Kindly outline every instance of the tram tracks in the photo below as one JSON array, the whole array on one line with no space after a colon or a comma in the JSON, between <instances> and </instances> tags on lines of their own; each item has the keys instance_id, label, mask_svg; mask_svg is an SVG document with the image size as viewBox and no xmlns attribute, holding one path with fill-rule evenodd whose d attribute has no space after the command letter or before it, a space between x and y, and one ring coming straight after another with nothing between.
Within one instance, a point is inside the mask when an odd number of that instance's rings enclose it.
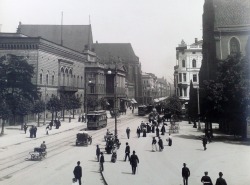
<instances>
[{"instance_id":1,"label":"tram tracks","mask_svg":"<svg viewBox=\"0 0 250 185\"><path fill-rule=\"evenodd\" d=\"M0 158L0 181L2 181L25 169L29 168L38 164L43 161L30 161L28 160L29 152L31 152L31 150L29 150L25 149L29 146L20 146L23 145L31 145L33 140L29 140L31 141L26 141L14 144L7 146L8 148L19 147L24 150L20 152L14 153L7 157ZM83 130L87 129L85 128L87 127L80 126L67 130L63 131L63 137L61 136L62 132L56 133L52 135L36 138L36 142L38 142L46 139L47 149L48 154L46 158L49 159L61 154L75 147L76 131ZM110 129L114 128L114 120L109 120L105 130L103 129L92 131L89 132L92 137L93 141L97 138L103 138L104 134L106 133L106 129ZM119 121L119 118L117 124L120 125L126 124L134 118L126 118L125 120ZM49 137L50 138L56 139L53 141L49 141ZM104 182L105 181L102 176L102 181ZM60 137L56 138L56 137L60 135Z\"/></svg>"}]
</instances>

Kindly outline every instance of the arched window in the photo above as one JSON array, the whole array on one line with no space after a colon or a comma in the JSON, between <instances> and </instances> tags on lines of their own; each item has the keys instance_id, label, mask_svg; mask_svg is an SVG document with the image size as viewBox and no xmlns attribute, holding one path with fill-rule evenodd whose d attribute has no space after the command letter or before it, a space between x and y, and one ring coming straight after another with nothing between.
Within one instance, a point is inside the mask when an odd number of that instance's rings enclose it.
<instances>
[{"instance_id":1,"label":"arched window","mask_svg":"<svg viewBox=\"0 0 250 185\"><path fill-rule=\"evenodd\" d=\"M65 72L65 77L66 77L65 81L65 85L68 86L69 84L69 78L68 69L66 67Z\"/></svg>"},{"instance_id":2,"label":"arched window","mask_svg":"<svg viewBox=\"0 0 250 185\"><path fill-rule=\"evenodd\" d=\"M182 67L185 67L185 60L182 60Z\"/></svg>"},{"instance_id":3,"label":"arched window","mask_svg":"<svg viewBox=\"0 0 250 185\"><path fill-rule=\"evenodd\" d=\"M55 73L54 70L51 78L51 84L54 85L55 79Z\"/></svg>"},{"instance_id":4,"label":"arched window","mask_svg":"<svg viewBox=\"0 0 250 185\"><path fill-rule=\"evenodd\" d=\"M234 55L240 52L240 44L238 40L238 38L237 40L234 36L230 41L230 54L233 55Z\"/></svg>"},{"instance_id":5,"label":"arched window","mask_svg":"<svg viewBox=\"0 0 250 185\"><path fill-rule=\"evenodd\" d=\"M48 86L49 82L49 74L47 72L46 77L46 83Z\"/></svg>"},{"instance_id":6,"label":"arched window","mask_svg":"<svg viewBox=\"0 0 250 185\"><path fill-rule=\"evenodd\" d=\"M73 78L72 69L70 69L69 72L69 86L72 86L73 84Z\"/></svg>"},{"instance_id":7,"label":"arched window","mask_svg":"<svg viewBox=\"0 0 250 185\"><path fill-rule=\"evenodd\" d=\"M192 61L192 67L195 68L196 68L196 60L194 58Z\"/></svg>"},{"instance_id":8,"label":"arched window","mask_svg":"<svg viewBox=\"0 0 250 185\"><path fill-rule=\"evenodd\" d=\"M75 87L79 87L79 76L77 76L77 86Z\"/></svg>"},{"instance_id":9,"label":"arched window","mask_svg":"<svg viewBox=\"0 0 250 185\"><path fill-rule=\"evenodd\" d=\"M65 77L64 68L62 67L60 72L61 82L60 80L60 85L63 86L65 85Z\"/></svg>"}]
</instances>

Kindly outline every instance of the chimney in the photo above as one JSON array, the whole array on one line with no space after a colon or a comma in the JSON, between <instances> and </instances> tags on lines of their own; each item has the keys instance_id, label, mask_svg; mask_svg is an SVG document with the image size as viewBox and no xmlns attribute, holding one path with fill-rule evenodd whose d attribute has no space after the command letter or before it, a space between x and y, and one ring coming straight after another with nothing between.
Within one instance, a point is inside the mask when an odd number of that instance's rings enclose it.
<instances>
[{"instance_id":1,"label":"chimney","mask_svg":"<svg viewBox=\"0 0 250 185\"><path fill-rule=\"evenodd\" d=\"M198 41L198 38L195 38L195 43L199 42Z\"/></svg>"}]
</instances>

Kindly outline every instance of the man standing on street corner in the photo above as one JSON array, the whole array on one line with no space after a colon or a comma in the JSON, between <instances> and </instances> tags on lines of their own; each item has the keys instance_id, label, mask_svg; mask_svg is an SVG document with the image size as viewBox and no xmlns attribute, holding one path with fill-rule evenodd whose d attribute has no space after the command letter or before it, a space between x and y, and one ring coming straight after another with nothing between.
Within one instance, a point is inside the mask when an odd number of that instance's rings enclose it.
<instances>
[{"instance_id":1,"label":"man standing on street corner","mask_svg":"<svg viewBox=\"0 0 250 185\"><path fill-rule=\"evenodd\" d=\"M204 149L204 150L208 149L206 148L207 142L207 137L205 135L202 139L202 141Z\"/></svg>"},{"instance_id":2,"label":"man standing on street corner","mask_svg":"<svg viewBox=\"0 0 250 185\"><path fill-rule=\"evenodd\" d=\"M183 163L182 174L183 179L183 183L184 185L188 185L188 177L190 176L190 172L189 168L186 167L186 163Z\"/></svg>"},{"instance_id":3,"label":"man standing on street corner","mask_svg":"<svg viewBox=\"0 0 250 185\"><path fill-rule=\"evenodd\" d=\"M125 154L125 158L124 160L125 162L128 156L128 160L130 160L130 145L129 147L128 142L126 142Z\"/></svg>"},{"instance_id":4,"label":"man standing on street corner","mask_svg":"<svg viewBox=\"0 0 250 185\"><path fill-rule=\"evenodd\" d=\"M126 130L127 137L129 140L130 134L130 128L128 126Z\"/></svg>"},{"instance_id":5,"label":"man standing on street corner","mask_svg":"<svg viewBox=\"0 0 250 185\"><path fill-rule=\"evenodd\" d=\"M99 153L101 154L100 161L100 171L104 171L104 168L103 163L105 162L103 154L103 152Z\"/></svg>"},{"instance_id":6,"label":"man standing on street corner","mask_svg":"<svg viewBox=\"0 0 250 185\"><path fill-rule=\"evenodd\" d=\"M82 170L81 166L80 165L80 160L79 162L78 160L77 165L74 169L73 174L74 172L75 179L77 179L79 183L79 185L81 185Z\"/></svg>"},{"instance_id":7,"label":"man standing on street corner","mask_svg":"<svg viewBox=\"0 0 250 185\"><path fill-rule=\"evenodd\" d=\"M97 162L99 162L100 154L100 150L99 145L96 145L96 150Z\"/></svg>"},{"instance_id":8,"label":"man standing on street corner","mask_svg":"<svg viewBox=\"0 0 250 185\"><path fill-rule=\"evenodd\" d=\"M205 176L204 175L201 179L201 182L205 185L213 185L211 178L208 176L208 172L204 172Z\"/></svg>"},{"instance_id":9,"label":"man standing on street corner","mask_svg":"<svg viewBox=\"0 0 250 185\"><path fill-rule=\"evenodd\" d=\"M139 163L139 159L137 155L136 156L135 151L133 151L133 153L130 158L130 163L132 167L132 174L134 174L135 176L136 171L137 163Z\"/></svg>"}]
</instances>

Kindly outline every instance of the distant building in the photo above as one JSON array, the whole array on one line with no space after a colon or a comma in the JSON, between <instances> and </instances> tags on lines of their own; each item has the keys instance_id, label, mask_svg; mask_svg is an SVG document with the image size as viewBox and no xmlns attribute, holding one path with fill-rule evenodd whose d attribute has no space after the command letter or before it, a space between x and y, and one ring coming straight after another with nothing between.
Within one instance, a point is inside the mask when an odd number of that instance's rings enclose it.
<instances>
[{"instance_id":1,"label":"distant building","mask_svg":"<svg viewBox=\"0 0 250 185\"><path fill-rule=\"evenodd\" d=\"M140 58L136 56L130 43L95 43L92 47L102 62L107 63L117 62L124 65L127 71L126 77L127 83L128 92L127 97L129 99L135 99L140 102L140 98L142 97L141 84L141 65L139 59Z\"/></svg>"},{"instance_id":2,"label":"distant building","mask_svg":"<svg viewBox=\"0 0 250 185\"><path fill-rule=\"evenodd\" d=\"M188 104L189 99L190 85L191 80L195 88L200 86L199 85L199 73L202 61L202 40L198 40L196 37L194 44L188 45L182 40L181 45L180 43L178 47L176 47L176 54L177 64L174 69L176 71L174 72L175 78L175 84L176 94L182 102L183 108Z\"/></svg>"}]
</instances>

